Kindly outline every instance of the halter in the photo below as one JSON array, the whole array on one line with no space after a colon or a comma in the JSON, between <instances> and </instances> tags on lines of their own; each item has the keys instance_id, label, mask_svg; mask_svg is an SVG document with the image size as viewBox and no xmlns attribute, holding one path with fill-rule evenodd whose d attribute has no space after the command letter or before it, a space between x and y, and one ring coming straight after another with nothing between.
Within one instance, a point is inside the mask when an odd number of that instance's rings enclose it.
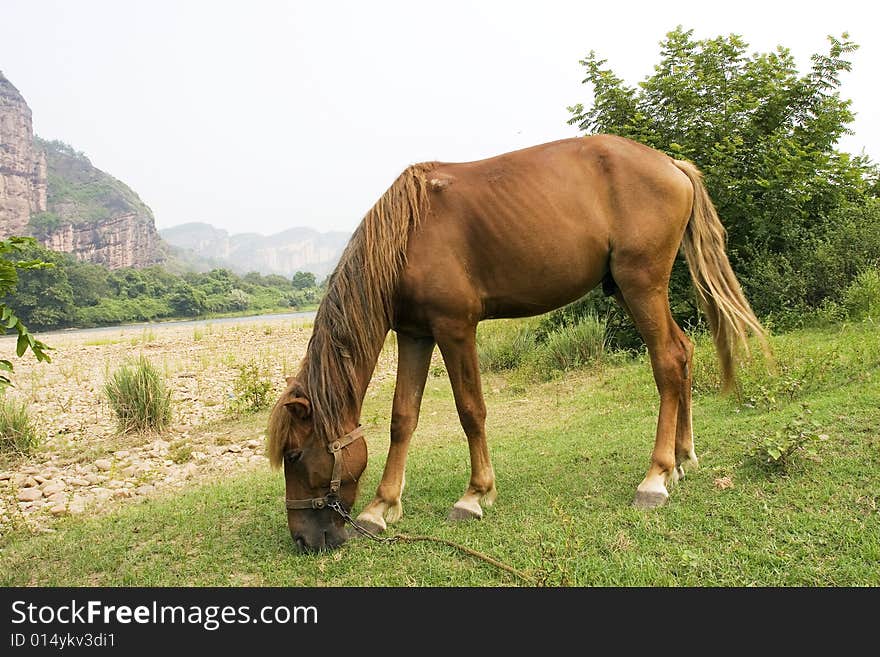
<instances>
[{"instance_id":1,"label":"halter","mask_svg":"<svg viewBox=\"0 0 880 657\"><path fill-rule=\"evenodd\" d=\"M363 427L359 426L339 439L327 444L328 451L333 455L334 463L328 493L322 497L296 500L286 499L286 509L291 510L334 508L339 505L338 498L342 477L342 460L341 453L343 449L357 440L363 438Z\"/></svg>"}]
</instances>

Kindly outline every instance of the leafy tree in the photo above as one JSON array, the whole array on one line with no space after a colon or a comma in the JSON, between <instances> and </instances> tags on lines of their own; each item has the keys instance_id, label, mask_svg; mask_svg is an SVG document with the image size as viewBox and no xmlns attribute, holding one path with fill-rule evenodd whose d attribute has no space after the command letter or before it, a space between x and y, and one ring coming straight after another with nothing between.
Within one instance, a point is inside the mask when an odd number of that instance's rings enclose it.
<instances>
[{"instance_id":1,"label":"leafy tree","mask_svg":"<svg viewBox=\"0 0 880 657\"><path fill-rule=\"evenodd\" d=\"M314 273L298 271L294 275L292 279L292 285L294 289L301 290L318 287Z\"/></svg>"},{"instance_id":2,"label":"leafy tree","mask_svg":"<svg viewBox=\"0 0 880 657\"><path fill-rule=\"evenodd\" d=\"M51 360L47 352L51 348L32 336L25 325L15 314L7 299L17 286L20 271L44 269L53 266L38 259L24 260L11 260L10 257L22 252L24 248L35 245L35 240L31 238L13 236L0 241L0 291L0 320L5 330L15 329L18 334L16 346L16 356L21 357L29 348L39 362ZM14 371L12 361L0 358L0 392L12 384L7 374Z\"/></svg>"},{"instance_id":3,"label":"leafy tree","mask_svg":"<svg viewBox=\"0 0 880 657\"><path fill-rule=\"evenodd\" d=\"M67 255L54 252L37 245L31 240L20 245L19 252L31 262L41 262L41 266L23 268L18 276L14 296L15 306L23 321L31 328L45 330L68 325L75 318L75 311L72 288L68 279L66 264L71 259Z\"/></svg>"},{"instance_id":4,"label":"leafy tree","mask_svg":"<svg viewBox=\"0 0 880 657\"><path fill-rule=\"evenodd\" d=\"M829 220L845 206L864 204L877 191L877 170L866 157L839 152L835 146L854 118L849 101L840 97L841 74L852 69L848 56L858 48L845 33L839 40L831 36L828 54L813 54L810 72L799 74L790 51L780 45L774 52L748 55L746 42L737 34L695 41L692 31L678 27L661 42L661 58L653 74L634 87L627 86L593 51L581 62L587 72L583 82L592 86L594 101L588 108L579 103L569 108L572 123L587 133L610 133L629 137L680 158L692 160L703 170L707 186L727 228L731 261L758 313L766 314L786 305L791 308L816 307L824 297L840 290L829 290L818 268L812 266L817 245L835 231ZM685 267L678 262L671 286L675 314L690 318L697 316ZM786 289L767 289L767 277L788 284Z\"/></svg>"},{"instance_id":5,"label":"leafy tree","mask_svg":"<svg viewBox=\"0 0 880 657\"><path fill-rule=\"evenodd\" d=\"M170 302L171 306L175 312L181 315L189 317L196 316L203 312L205 308L206 300L204 292L195 288L183 280L174 287L170 297Z\"/></svg>"}]
</instances>

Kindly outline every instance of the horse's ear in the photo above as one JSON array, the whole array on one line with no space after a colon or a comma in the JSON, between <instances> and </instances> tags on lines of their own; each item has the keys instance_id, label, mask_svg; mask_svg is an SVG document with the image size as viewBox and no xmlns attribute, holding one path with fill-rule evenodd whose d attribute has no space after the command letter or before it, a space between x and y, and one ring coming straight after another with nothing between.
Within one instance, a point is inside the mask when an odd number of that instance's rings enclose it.
<instances>
[{"instance_id":1,"label":"horse's ear","mask_svg":"<svg viewBox=\"0 0 880 657\"><path fill-rule=\"evenodd\" d=\"M284 403L284 405L290 413L301 420L307 419L311 414L311 405L309 400L304 397L296 397Z\"/></svg>"},{"instance_id":2,"label":"horse's ear","mask_svg":"<svg viewBox=\"0 0 880 657\"><path fill-rule=\"evenodd\" d=\"M291 376L287 376L285 379L287 386L292 386L296 381L295 377Z\"/></svg>"}]
</instances>

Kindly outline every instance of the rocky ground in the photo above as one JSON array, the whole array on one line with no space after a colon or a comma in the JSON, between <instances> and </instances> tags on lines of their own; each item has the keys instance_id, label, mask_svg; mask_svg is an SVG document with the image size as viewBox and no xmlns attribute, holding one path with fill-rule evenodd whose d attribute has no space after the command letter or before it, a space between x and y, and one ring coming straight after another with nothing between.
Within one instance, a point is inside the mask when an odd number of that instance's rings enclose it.
<instances>
[{"instance_id":1,"label":"rocky ground","mask_svg":"<svg viewBox=\"0 0 880 657\"><path fill-rule=\"evenodd\" d=\"M242 364L257 363L274 384L273 401L284 385L284 377L295 372L311 333L311 326L288 319L264 319L254 323L224 324L220 321L204 326L152 325L149 329L121 328L99 333L54 334L42 338L53 347L52 363L36 363L32 356L15 360L14 387L6 395L25 400L41 434L41 444L32 454L0 460L0 534L19 528L50 531L55 517L103 512L119 504L162 494L248 468L268 467L264 454L263 421L230 416L230 403L235 397L234 381ZM143 354L162 371L173 392L172 427L161 435L121 435L103 392L104 380L125 361ZM393 375L394 349L384 350L372 382L377 383ZM15 342L7 339L0 340L0 352L10 355Z\"/></svg>"}]
</instances>

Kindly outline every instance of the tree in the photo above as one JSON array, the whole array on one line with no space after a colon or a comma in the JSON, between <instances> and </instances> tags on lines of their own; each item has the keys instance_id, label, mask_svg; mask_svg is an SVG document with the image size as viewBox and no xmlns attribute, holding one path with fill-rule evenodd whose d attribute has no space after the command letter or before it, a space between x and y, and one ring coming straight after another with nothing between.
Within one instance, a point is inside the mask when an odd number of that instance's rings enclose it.
<instances>
[{"instance_id":1,"label":"tree","mask_svg":"<svg viewBox=\"0 0 880 657\"><path fill-rule=\"evenodd\" d=\"M303 290L316 287L317 285L316 278L314 274L310 272L297 271L292 278L292 285L295 290Z\"/></svg>"},{"instance_id":2,"label":"tree","mask_svg":"<svg viewBox=\"0 0 880 657\"><path fill-rule=\"evenodd\" d=\"M198 316L205 308L206 298L204 292L196 288L184 281L180 281L173 289L169 301L172 308L177 314L188 317Z\"/></svg>"},{"instance_id":3,"label":"tree","mask_svg":"<svg viewBox=\"0 0 880 657\"><path fill-rule=\"evenodd\" d=\"M66 264L71 260L70 256L48 250L31 240L20 245L18 251L32 263L39 263L39 266L20 267L21 271L17 278L14 295L15 306L24 323L32 328L43 330L69 325L75 318L73 290L67 276Z\"/></svg>"},{"instance_id":4,"label":"tree","mask_svg":"<svg viewBox=\"0 0 880 657\"><path fill-rule=\"evenodd\" d=\"M847 56L858 48L844 33L840 40L829 36L829 54L813 54L810 72L800 76L790 51L780 45L774 52L746 55L747 43L737 35L695 41L692 31L678 27L661 42L661 59L653 74L634 87L629 87L592 51L582 62L595 99L588 109L580 103L568 108L572 115L569 123L588 133L610 133L628 137L698 165L729 234L728 249L731 261L758 313L765 314L783 306L816 307L828 292L821 280L798 280L794 298L768 292L762 284L768 276L785 279L807 276L806 260L813 258L818 244L828 237L828 218L845 205L862 204L877 191L877 170L866 157L854 157L835 148L853 118L849 101L840 97L841 74L852 69ZM685 268L679 265L673 276L671 297L676 315L697 316Z\"/></svg>"},{"instance_id":5,"label":"tree","mask_svg":"<svg viewBox=\"0 0 880 657\"><path fill-rule=\"evenodd\" d=\"M47 352L50 347L32 336L25 325L16 315L5 298L17 288L19 270L34 270L47 268L52 266L38 259L24 260L10 260L9 256L19 253L27 246L32 246L37 242L32 238L13 236L0 241L0 288L0 310L0 320L6 330L15 329L18 334L16 346L16 356L21 357L29 348L39 362L51 360ZM13 373L14 369L11 360L3 359L0 362L0 392L12 384L7 373Z\"/></svg>"}]
</instances>

